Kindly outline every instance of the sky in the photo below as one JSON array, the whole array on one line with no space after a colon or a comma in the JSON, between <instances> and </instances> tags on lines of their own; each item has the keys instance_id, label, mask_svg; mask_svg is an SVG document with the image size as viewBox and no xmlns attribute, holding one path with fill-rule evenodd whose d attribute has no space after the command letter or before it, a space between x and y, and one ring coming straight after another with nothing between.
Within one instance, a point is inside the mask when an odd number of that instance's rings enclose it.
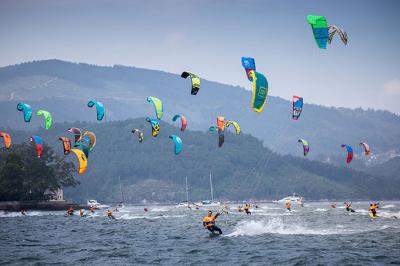
<instances>
[{"instance_id":1,"label":"sky","mask_svg":"<svg viewBox=\"0 0 400 266\"><path fill-rule=\"evenodd\" d=\"M92 1L58 0L19 1L1 0L0 5L0 67L29 61L55 58L75 62L81 62L99 65L125 65L166 71L179 74L183 71L190 71L206 79L222 83L241 86L250 90L251 86L241 65L241 56L255 57L258 71L267 77L271 95L289 99L294 95L301 95L306 103L339 107L384 109L400 114L400 6L400 1L350 0L326 1L283 0L277 1L259 0L209 0L200 1L190 0L159 0L133 1L103 0ZM337 37L327 50L319 49L314 40L311 29L306 20L307 14L324 15L330 25L337 25L348 33L349 39L347 47Z\"/></svg>"}]
</instances>

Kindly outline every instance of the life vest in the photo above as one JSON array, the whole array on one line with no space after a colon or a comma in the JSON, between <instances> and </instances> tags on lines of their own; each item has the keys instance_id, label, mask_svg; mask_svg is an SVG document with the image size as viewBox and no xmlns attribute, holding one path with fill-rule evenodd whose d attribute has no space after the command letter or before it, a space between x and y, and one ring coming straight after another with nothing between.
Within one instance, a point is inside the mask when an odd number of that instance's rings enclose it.
<instances>
[{"instance_id":1,"label":"life vest","mask_svg":"<svg viewBox=\"0 0 400 266\"><path fill-rule=\"evenodd\" d=\"M210 227L215 225L215 216L207 216L203 218L203 223L205 223L207 227Z\"/></svg>"}]
</instances>

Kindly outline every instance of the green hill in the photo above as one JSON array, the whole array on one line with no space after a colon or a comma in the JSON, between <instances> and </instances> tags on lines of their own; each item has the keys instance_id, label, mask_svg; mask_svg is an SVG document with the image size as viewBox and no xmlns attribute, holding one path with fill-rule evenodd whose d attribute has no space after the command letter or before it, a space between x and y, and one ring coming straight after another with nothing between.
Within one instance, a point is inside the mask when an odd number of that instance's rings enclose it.
<instances>
[{"instance_id":1,"label":"green hill","mask_svg":"<svg viewBox=\"0 0 400 266\"><path fill-rule=\"evenodd\" d=\"M97 136L97 143L94 151L89 158L89 166L86 173L78 177L80 183L78 187L66 190L66 197L79 201L84 201L91 197L103 202L116 202L120 200L119 183L120 179L127 202L138 202L144 200L162 202L180 201L185 199L184 179L187 175L189 182L190 198L194 200L209 199L209 174L212 173L216 197L222 200L274 199L286 196L294 191L308 199L397 199L400 180L394 181L389 178L377 176L353 170L345 165L338 167L316 161L287 155L283 156L275 153L264 147L261 141L247 134L237 135L227 132L225 138L225 142L222 148L217 148L218 138L216 134L190 130L182 132L178 128L161 121L161 134L156 138L151 137L150 128L144 118L96 123L81 122L71 123L56 123L49 132L42 129L33 131L7 130L13 137L14 142L27 142L32 134L37 134L43 137L46 145L54 146L60 155L63 147L57 137L64 136L73 137L65 130L72 126L93 131ZM177 156L173 153L173 142L168 138L169 134L175 134L181 137L184 144L183 152ZM132 128L143 128L145 133L145 141L140 144L136 136L131 133ZM75 158L70 154L71 160Z\"/></svg>"},{"instance_id":2,"label":"green hill","mask_svg":"<svg viewBox=\"0 0 400 266\"><path fill-rule=\"evenodd\" d=\"M242 88L208 81L203 79L200 91L197 96L190 95L190 82L179 77L180 73L174 74L152 70L120 66L106 67L84 64L77 64L55 60L45 60L0 68L0 120L3 126L33 130L39 123L35 117L28 127L22 122L21 115L16 109L17 102L24 101L32 105L34 109L45 109L51 111L56 121L91 121L94 116L93 110L86 107L87 101L93 98L103 101L107 109L106 121L149 116L153 112L152 108L144 99L152 94L163 100L166 112L164 121L171 121L172 116L177 113L184 114L188 119L190 129L205 131L214 123L217 115L223 115L229 119L238 121L244 133L250 134L262 140L264 145L281 154L302 155L297 142L298 138L308 139L311 146L310 158L339 165L343 163L345 154L340 144L345 143L353 146L356 158L352 165L362 167L366 164L385 161L393 155L400 153L400 116L386 111L382 111L326 107L305 102L304 110L299 121L291 121L291 102L277 97L270 97L262 114L256 114L250 109L251 92ZM357 145L361 140L370 144L374 155L369 161L362 156L362 149ZM271 80L270 95L277 94ZM287 100L293 95L287 95Z\"/></svg>"}]
</instances>

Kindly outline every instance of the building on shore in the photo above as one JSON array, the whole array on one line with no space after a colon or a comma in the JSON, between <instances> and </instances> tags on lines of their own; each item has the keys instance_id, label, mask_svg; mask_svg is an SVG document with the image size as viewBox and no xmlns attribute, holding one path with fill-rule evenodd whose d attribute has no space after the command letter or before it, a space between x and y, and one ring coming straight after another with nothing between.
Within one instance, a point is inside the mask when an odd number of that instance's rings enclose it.
<instances>
[{"instance_id":1,"label":"building on shore","mask_svg":"<svg viewBox=\"0 0 400 266\"><path fill-rule=\"evenodd\" d=\"M49 201L64 201L63 192L64 191L60 188L56 189L58 190L53 190L47 189L44 193L44 198Z\"/></svg>"}]
</instances>

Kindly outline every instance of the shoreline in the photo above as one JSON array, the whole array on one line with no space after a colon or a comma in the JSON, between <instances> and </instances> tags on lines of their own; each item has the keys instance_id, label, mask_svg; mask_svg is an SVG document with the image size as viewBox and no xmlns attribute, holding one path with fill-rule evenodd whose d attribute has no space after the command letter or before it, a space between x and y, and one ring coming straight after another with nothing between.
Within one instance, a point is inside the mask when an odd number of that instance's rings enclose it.
<instances>
[{"instance_id":1,"label":"shoreline","mask_svg":"<svg viewBox=\"0 0 400 266\"><path fill-rule=\"evenodd\" d=\"M56 211L64 211L71 207L75 209L75 210L80 209L86 209L90 208L86 205L78 204L72 202L64 201L2 201L0 204L0 211L20 212L21 209L27 210Z\"/></svg>"}]
</instances>

